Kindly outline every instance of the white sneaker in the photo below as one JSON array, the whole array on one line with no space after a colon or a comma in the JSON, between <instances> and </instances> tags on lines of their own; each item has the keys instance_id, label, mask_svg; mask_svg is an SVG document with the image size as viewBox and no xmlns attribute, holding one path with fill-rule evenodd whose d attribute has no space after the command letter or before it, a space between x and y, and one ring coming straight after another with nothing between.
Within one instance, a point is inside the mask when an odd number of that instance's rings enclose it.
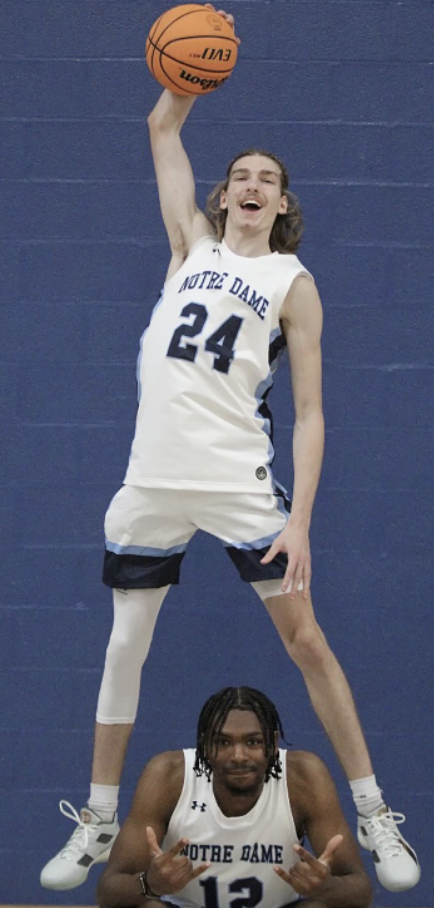
<instances>
[{"instance_id":1,"label":"white sneaker","mask_svg":"<svg viewBox=\"0 0 434 908\"><path fill-rule=\"evenodd\" d=\"M365 817L358 815L357 837L360 845L371 852L373 858L378 879L382 886L389 891L394 892L405 891L413 887L419 882L421 871L417 856L415 852L399 833L397 826L405 821L405 816L400 813L393 813L389 808L385 807L371 817Z\"/></svg>"},{"instance_id":2,"label":"white sneaker","mask_svg":"<svg viewBox=\"0 0 434 908\"><path fill-rule=\"evenodd\" d=\"M110 823L103 822L97 814L87 807L83 808L79 815L69 802L61 800L59 806L63 814L77 823L77 827L63 849L43 867L39 881L43 887L55 890L68 890L79 886L86 881L89 871L93 864L107 861L115 838L119 830L119 826L116 813Z\"/></svg>"}]
</instances>

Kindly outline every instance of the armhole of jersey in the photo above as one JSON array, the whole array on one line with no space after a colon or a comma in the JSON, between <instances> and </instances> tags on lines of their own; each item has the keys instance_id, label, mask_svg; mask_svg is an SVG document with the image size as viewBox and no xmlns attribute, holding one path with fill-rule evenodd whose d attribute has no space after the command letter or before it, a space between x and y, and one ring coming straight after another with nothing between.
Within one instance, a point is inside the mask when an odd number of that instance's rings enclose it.
<instances>
[{"instance_id":1,"label":"armhole of jersey","mask_svg":"<svg viewBox=\"0 0 434 908\"><path fill-rule=\"evenodd\" d=\"M288 784L288 776L287 767L288 751L281 749L280 748L279 753L282 766L282 780L284 783L284 787L286 799L286 806L288 811L289 817L291 818L295 831L295 824L292 812L292 808L291 801Z\"/></svg>"},{"instance_id":2,"label":"armhole of jersey","mask_svg":"<svg viewBox=\"0 0 434 908\"><path fill-rule=\"evenodd\" d=\"M292 275L289 284L286 280L283 289L283 300L279 312L279 322L281 317L281 310L288 295L293 285L294 281L303 276L309 279L315 284L314 276L302 265L298 259L297 259L300 269L296 274Z\"/></svg>"},{"instance_id":3,"label":"armhole of jersey","mask_svg":"<svg viewBox=\"0 0 434 908\"><path fill-rule=\"evenodd\" d=\"M288 753L286 749L279 748L279 756L282 766L282 779L285 784L287 790L288 790L287 775L287 753Z\"/></svg>"},{"instance_id":4,"label":"armhole of jersey","mask_svg":"<svg viewBox=\"0 0 434 908\"><path fill-rule=\"evenodd\" d=\"M178 807L182 800L190 785L190 772L193 766L192 753L191 749L183 749L184 767L184 776L182 788L176 805L174 810L172 816L173 817Z\"/></svg>"},{"instance_id":5,"label":"armhole of jersey","mask_svg":"<svg viewBox=\"0 0 434 908\"><path fill-rule=\"evenodd\" d=\"M300 276L304 276L311 280L314 284L315 282L315 280L312 274L308 271L304 269L303 269L297 277Z\"/></svg>"},{"instance_id":6,"label":"armhole of jersey","mask_svg":"<svg viewBox=\"0 0 434 908\"><path fill-rule=\"evenodd\" d=\"M206 241L210 241L214 244L217 240L216 235L208 234L201 237L193 243L190 249L186 261L190 257L193 252L196 251L199 246Z\"/></svg>"},{"instance_id":7,"label":"armhole of jersey","mask_svg":"<svg viewBox=\"0 0 434 908\"><path fill-rule=\"evenodd\" d=\"M200 245L205 243L205 241L211 241L211 243L215 243L217 239L216 236L210 235L203 236L194 242L190 249L188 254L184 260L182 264L177 270L170 278L165 280L163 287L163 291L167 288L174 279L181 269L185 264L194 252L196 252Z\"/></svg>"},{"instance_id":8,"label":"armhole of jersey","mask_svg":"<svg viewBox=\"0 0 434 908\"><path fill-rule=\"evenodd\" d=\"M281 749L280 748L279 753L282 765L282 780L284 784L286 799L286 804L290 821L292 824L294 835L297 841L302 842L303 838L299 840L292 808L291 799L289 790L288 781L287 763L288 755L288 751Z\"/></svg>"},{"instance_id":9,"label":"armhole of jersey","mask_svg":"<svg viewBox=\"0 0 434 908\"><path fill-rule=\"evenodd\" d=\"M297 258L298 265L300 266L300 270L295 274L293 276L290 284L287 288L286 293L287 294L291 288L294 281L301 277L305 277L309 279L314 283L315 283L313 275L304 267Z\"/></svg>"}]
</instances>

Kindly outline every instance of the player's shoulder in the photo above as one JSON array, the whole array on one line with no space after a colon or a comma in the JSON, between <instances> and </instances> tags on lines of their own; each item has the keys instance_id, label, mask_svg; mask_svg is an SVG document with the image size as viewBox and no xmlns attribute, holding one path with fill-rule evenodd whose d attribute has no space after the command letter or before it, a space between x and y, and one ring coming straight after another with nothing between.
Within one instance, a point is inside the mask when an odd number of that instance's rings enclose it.
<instances>
[{"instance_id":1,"label":"player's shoulder","mask_svg":"<svg viewBox=\"0 0 434 908\"><path fill-rule=\"evenodd\" d=\"M301 786L314 786L315 788L331 778L329 771L325 763L317 754L307 751L287 751L286 759L287 771L288 785L292 785L297 784Z\"/></svg>"},{"instance_id":2,"label":"player's shoulder","mask_svg":"<svg viewBox=\"0 0 434 908\"><path fill-rule=\"evenodd\" d=\"M305 303L311 301L319 301L319 295L317 287L313 278L307 271L302 271L297 274L292 283L287 297L288 301L294 300L303 302Z\"/></svg>"},{"instance_id":3,"label":"player's shoulder","mask_svg":"<svg viewBox=\"0 0 434 908\"><path fill-rule=\"evenodd\" d=\"M184 760L182 751L166 751L151 758L144 768L139 779L134 796L131 812L131 816L137 820L152 816L168 821L178 801L183 786L184 774Z\"/></svg>"},{"instance_id":4,"label":"player's shoulder","mask_svg":"<svg viewBox=\"0 0 434 908\"><path fill-rule=\"evenodd\" d=\"M152 784L157 786L170 784L170 788L182 787L184 775L184 754L182 750L162 752L152 757L146 765L142 773L141 781L147 785Z\"/></svg>"},{"instance_id":5,"label":"player's shoulder","mask_svg":"<svg viewBox=\"0 0 434 908\"><path fill-rule=\"evenodd\" d=\"M314 753L305 751L294 751L287 754L287 780L288 792L294 817L298 827L302 827L313 812L320 810L328 810L336 801L336 790L330 773L322 759Z\"/></svg>"},{"instance_id":6,"label":"player's shoulder","mask_svg":"<svg viewBox=\"0 0 434 908\"><path fill-rule=\"evenodd\" d=\"M289 324L309 324L322 322L322 307L320 297L315 283L312 277L306 272L301 272L294 279L283 303L281 311L281 318L288 321Z\"/></svg>"}]
</instances>

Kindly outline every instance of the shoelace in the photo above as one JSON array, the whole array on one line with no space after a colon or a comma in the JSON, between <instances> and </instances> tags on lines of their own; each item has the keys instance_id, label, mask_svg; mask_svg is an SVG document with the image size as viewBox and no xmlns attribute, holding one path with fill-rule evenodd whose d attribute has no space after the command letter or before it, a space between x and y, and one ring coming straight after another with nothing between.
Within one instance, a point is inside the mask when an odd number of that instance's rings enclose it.
<instances>
[{"instance_id":1,"label":"shoelace","mask_svg":"<svg viewBox=\"0 0 434 908\"><path fill-rule=\"evenodd\" d=\"M365 820L366 825L376 844L384 853L385 857L397 857L402 853L403 845L398 830L396 826L405 822L405 816L401 813L394 813L389 811L380 815L376 815L370 818Z\"/></svg>"},{"instance_id":2,"label":"shoelace","mask_svg":"<svg viewBox=\"0 0 434 908\"><path fill-rule=\"evenodd\" d=\"M67 801L61 800L59 804L60 811L63 815L77 823L77 828L72 835L60 853L59 857L71 857L75 856L82 851L87 849L89 838L89 833L96 829L97 824L84 823L75 808Z\"/></svg>"}]
</instances>

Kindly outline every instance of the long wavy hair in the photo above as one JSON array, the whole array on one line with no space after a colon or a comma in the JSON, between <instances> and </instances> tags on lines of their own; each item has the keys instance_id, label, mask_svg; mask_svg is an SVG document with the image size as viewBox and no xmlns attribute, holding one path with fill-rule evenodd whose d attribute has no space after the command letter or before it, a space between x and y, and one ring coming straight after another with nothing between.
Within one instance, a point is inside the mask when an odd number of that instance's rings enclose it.
<instances>
[{"instance_id":1,"label":"long wavy hair","mask_svg":"<svg viewBox=\"0 0 434 908\"><path fill-rule=\"evenodd\" d=\"M218 752L218 745L215 740L222 728L230 711L234 709L253 712L258 718L264 739L264 750L268 760L265 776L265 783L271 777L280 778L282 770L279 754L276 750L276 732L285 740L281 721L276 708L266 695L256 689L245 686L224 688L209 698L202 708L199 718L197 731L195 771L198 776L204 774L210 780L213 771L208 757L214 755Z\"/></svg>"},{"instance_id":2,"label":"long wavy hair","mask_svg":"<svg viewBox=\"0 0 434 908\"><path fill-rule=\"evenodd\" d=\"M207 217L214 229L219 242L223 239L228 211L220 209L220 199L222 191L227 191L233 167L240 158L249 156L258 155L266 157L272 160L278 165L280 172L280 186L282 195L286 196L288 203L288 209L286 213L277 215L272 228L269 241L271 251L286 254L294 253L298 249L304 230L303 216L298 199L289 189L289 177L287 169L284 164L277 156L270 152L254 148L250 148L237 154L228 165L226 179L217 184L208 196L205 211Z\"/></svg>"}]
</instances>

